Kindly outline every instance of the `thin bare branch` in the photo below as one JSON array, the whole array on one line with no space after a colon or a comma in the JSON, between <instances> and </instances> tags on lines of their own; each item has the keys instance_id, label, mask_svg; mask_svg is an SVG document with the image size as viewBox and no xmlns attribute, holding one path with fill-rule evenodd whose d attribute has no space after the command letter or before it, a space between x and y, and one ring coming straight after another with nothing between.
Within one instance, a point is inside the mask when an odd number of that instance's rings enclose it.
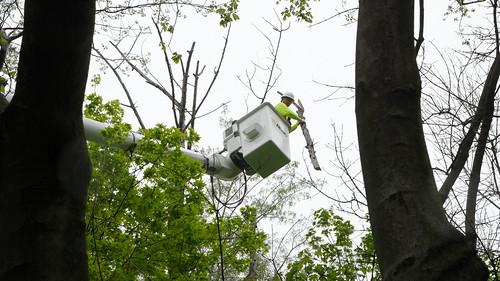
<instances>
[{"instance_id":1,"label":"thin bare branch","mask_svg":"<svg viewBox=\"0 0 500 281\"><path fill-rule=\"evenodd\" d=\"M220 59L219 60L218 66L216 67L214 71L214 75L202 99L198 105L197 105L195 110L192 114L192 118L190 120L186 125L186 127L190 126L191 122L194 122L195 117L206 99L208 96L217 78L221 68L225 55L229 39L229 37L231 29L231 24L229 24L229 26L226 35L223 48Z\"/></svg>"},{"instance_id":2,"label":"thin bare branch","mask_svg":"<svg viewBox=\"0 0 500 281\"><path fill-rule=\"evenodd\" d=\"M170 80L171 88L172 111L174 116L175 123L179 128L179 124L176 111L176 105L179 110L183 109L182 108L182 105L178 104L178 103L175 97L175 80L169 57L168 56L167 51L167 47L164 42L161 30L160 29L157 22L153 19L152 20L156 29L158 37L159 37L162 51L163 51L164 57L165 62L166 62Z\"/></svg>"},{"instance_id":3,"label":"thin bare branch","mask_svg":"<svg viewBox=\"0 0 500 281\"><path fill-rule=\"evenodd\" d=\"M97 48L93 47L94 51L101 57L110 68L119 82L123 89L126 95L129 102L131 108L134 114L142 129L146 129L146 128L134 103L131 96L129 91L115 67L113 67L109 61L103 55Z\"/></svg>"},{"instance_id":4,"label":"thin bare branch","mask_svg":"<svg viewBox=\"0 0 500 281\"><path fill-rule=\"evenodd\" d=\"M216 111L230 103L230 101L229 101L221 103L219 106L218 106L211 110L210 110L207 112L196 117L196 119L199 119L213 113L213 112L217 112Z\"/></svg>"},{"instance_id":5,"label":"thin bare branch","mask_svg":"<svg viewBox=\"0 0 500 281\"><path fill-rule=\"evenodd\" d=\"M179 121L178 128L184 131L187 127L184 126L185 120L186 109L187 95L187 91L189 75L189 71L193 52L194 52L195 42L193 42L190 50L188 50L188 59L186 63L186 68L184 69L183 67L183 76L181 92L181 103L180 101L181 106L179 109Z\"/></svg>"},{"instance_id":6,"label":"thin bare branch","mask_svg":"<svg viewBox=\"0 0 500 281\"><path fill-rule=\"evenodd\" d=\"M486 0L478 0L467 2L462 1L464 0L457 0L458 3L463 6L470 5L472 4L484 2Z\"/></svg>"},{"instance_id":7,"label":"thin bare branch","mask_svg":"<svg viewBox=\"0 0 500 281\"><path fill-rule=\"evenodd\" d=\"M487 106L492 103L496 94L496 87L500 74L500 56L497 56L494 61L489 71L481 96L470 126L468 131L461 143L455 158L451 165L449 174L439 190L442 202L445 202L454 184L465 164L469 155L469 151L475 136L479 128L481 121L484 121L485 114L487 113Z\"/></svg>"},{"instance_id":8,"label":"thin bare branch","mask_svg":"<svg viewBox=\"0 0 500 281\"><path fill-rule=\"evenodd\" d=\"M199 9L203 9L209 11L213 9L213 6L193 3L186 1L181 1L175 0L177 1L156 1L152 3L144 3L132 5L124 5L110 6L106 5L104 8L100 8L96 9L96 14L102 13L115 14L124 12L130 10L138 10L150 7L155 7L165 5L172 5L177 4L175 5L190 6Z\"/></svg>"},{"instance_id":9,"label":"thin bare branch","mask_svg":"<svg viewBox=\"0 0 500 281\"><path fill-rule=\"evenodd\" d=\"M341 15L352 12L358 10L358 7L354 7L356 8L352 8L344 10L326 18L316 23L310 25L309 27L313 27L317 25L321 24Z\"/></svg>"},{"instance_id":10,"label":"thin bare branch","mask_svg":"<svg viewBox=\"0 0 500 281\"><path fill-rule=\"evenodd\" d=\"M277 33L278 31L278 37L275 49L271 41L261 30L261 32L268 40L270 44L272 60L272 64L269 70L269 74L265 89L263 95L261 99L261 104L265 102L266 97L269 91L276 85L277 79L272 82L271 81L273 78L273 74L276 67L277 58L279 50L281 43L283 32L287 31L290 27L290 22L287 27L283 28L283 23L280 17L276 14L276 10L275 13L279 23L279 28L272 24L268 20L264 19Z\"/></svg>"},{"instance_id":11,"label":"thin bare branch","mask_svg":"<svg viewBox=\"0 0 500 281\"><path fill-rule=\"evenodd\" d=\"M162 86L151 79L141 70L129 60L126 56L118 47L118 46L111 42L110 43L119 53L123 59L127 62L130 67L134 70L149 84L156 88L171 100L172 100L179 109L181 106L179 102L175 101L173 95L167 90Z\"/></svg>"},{"instance_id":12,"label":"thin bare branch","mask_svg":"<svg viewBox=\"0 0 500 281\"><path fill-rule=\"evenodd\" d=\"M198 90L198 86L199 78L202 74L205 67L202 68L200 72L199 65L200 61L197 61L196 65L196 69L194 74L193 74L195 79L194 84L193 94L192 109L192 113L194 113L196 109L197 98ZM193 119L193 122L191 122L191 128L194 129L194 127L195 123ZM192 117L194 120L195 116Z\"/></svg>"}]
</instances>

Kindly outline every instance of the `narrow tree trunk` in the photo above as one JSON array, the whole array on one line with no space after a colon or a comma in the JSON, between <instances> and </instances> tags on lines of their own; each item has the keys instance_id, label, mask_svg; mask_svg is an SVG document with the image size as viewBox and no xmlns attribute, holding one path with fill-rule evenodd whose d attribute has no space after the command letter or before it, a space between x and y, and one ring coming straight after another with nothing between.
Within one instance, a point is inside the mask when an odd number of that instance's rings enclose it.
<instances>
[{"instance_id":1,"label":"narrow tree trunk","mask_svg":"<svg viewBox=\"0 0 500 281\"><path fill-rule=\"evenodd\" d=\"M83 135L82 108L90 55L94 22L95 0L58 1L54 0L26 0L25 5L24 35L21 49L16 92L13 100L0 117L0 280L88 280L84 225L86 195L90 169L85 140Z\"/></svg>"},{"instance_id":2,"label":"narrow tree trunk","mask_svg":"<svg viewBox=\"0 0 500 281\"><path fill-rule=\"evenodd\" d=\"M451 226L447 220L439 198L429 161L422 128L420 102L421 86L416 63L413 43L414 19L414 0L360 0L356 60L356 111L361 162L376 250L384 280L392 281L433 280L470 280L478 281L487 279L487 269L478 257L474 249L468 245L464 236Z\"/></svg>"}]
</instances>

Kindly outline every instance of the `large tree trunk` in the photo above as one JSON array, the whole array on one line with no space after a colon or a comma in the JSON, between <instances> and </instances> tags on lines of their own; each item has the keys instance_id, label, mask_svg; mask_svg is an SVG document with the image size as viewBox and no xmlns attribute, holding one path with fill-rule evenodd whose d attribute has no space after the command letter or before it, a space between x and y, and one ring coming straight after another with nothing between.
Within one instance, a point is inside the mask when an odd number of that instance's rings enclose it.
<instances>
[{"instance_id":1,"label":"large tree trunk","mask_svg":"<svg viewBox=\"0 0 500 281\"><path fill-rule=\"evenodd\" d=\"M58 1L54 0L26 0L25 5L25 29L21 49L15 97L0 117L0 280L88 280L84 227L85 205L90 168L83 131L82 108L90 55L94 22L95 1L91 0Z\"/></svg>"},{"instance_id":2,"label":"large tree trunk","mask_svg":"<svg viewBox=\"0 0 500 281\"><path fill-rule=\"evenodd\" d=\"M422 128L420 102L421 88L420 80L415 58L413 33L414 29L414 2L410 0L360 0L356 56L356 112L361 161L370 215L376 250L384 280L429 280L471 280L478 281L487 279L487 269L467 242L464 236L451 226L447 220L439 198L429 161Z\"/></svg>"}]
</instances>

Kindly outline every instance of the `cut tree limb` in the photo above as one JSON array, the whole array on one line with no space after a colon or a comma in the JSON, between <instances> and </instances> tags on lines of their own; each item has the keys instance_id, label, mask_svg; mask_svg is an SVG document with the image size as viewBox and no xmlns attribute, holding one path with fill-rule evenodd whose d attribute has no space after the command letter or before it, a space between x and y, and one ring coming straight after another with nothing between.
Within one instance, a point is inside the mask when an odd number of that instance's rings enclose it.
<instances>
[{"instance_id":1,"label":"cut tree limb","mask_svg":"<svg viewBox=\"0 0 500 281\"><path fill-rule=\"evenodd\" d=\"M316 154L314 147L314 143L311 137L310 136L309 131L306 126L305 122L302 122L300 125L304 136L306 141L306 147L308 150L311 161L315 170L321 170L320 166L317 159ZM300 100L297 100L297 102L293 101L293 103L297 108L298 109L297 113L299 117L303 120L305 120L304 113L304 108ZM276 92L282 97L283 93L279 91Z\"/></svg>"},{"instance_id":2,"label":"cut tree limb","mask_svg":"<svg viewBox=\"0 0 500 281\"><path fill-rule=\"evenodd\" d=\"M300 124L305 139L306 141L306 147L308 150L311 161L315 170L321 170L320 166L317 159L316 154L314 147L314 143L310 135L309 130L308 131L305 121ZM304 108L300 100L297 100L297 102L293 102L294 104L298 109L297 113L302 120L305 120L304 115Z\"/></svg>"}]
</instances>

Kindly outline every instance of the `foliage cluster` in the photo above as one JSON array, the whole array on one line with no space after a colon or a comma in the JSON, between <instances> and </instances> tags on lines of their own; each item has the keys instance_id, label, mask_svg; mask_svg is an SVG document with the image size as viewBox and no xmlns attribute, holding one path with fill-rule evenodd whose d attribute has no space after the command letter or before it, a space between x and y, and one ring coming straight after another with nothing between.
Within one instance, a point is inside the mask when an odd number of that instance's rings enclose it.
<instances>
[{"instance_id":1,"label":"foliage cluster","mask_svg":"<svg viewBox=\"0 0 500 281\"><path fill-rule=\"evenodd\" d=\"M184 133L175 128L168 128L162 125L141 132L144 136L132 154L113 148L113 144L121 143L130 130L130 125L122 123L123 111L117 101L103 103L102 98L92 93L88 98L85 115L98 121L113 124L103 133L109 140L110 146L100 146L89 142L89 152L94 168L93 176L90 184L87 208L87 237L90 274L92 280L217 280L219 269L219 238L217 230L217 224L213 218L213 208L205 194L205 186L201 178L203 171L199 163L190 159L178 150L182 143L197 141L198 137L194 132ZM251 207L244 207L239 214L219 221L222 243L224 250L224 263L227 269L238 274L246 270L250 261L249 253L266 250L264 233L255 230L256 210Z\"/></svg>"},{"instance_id":2,"label":"foliage cluster","mask_svg":"<svg viewBox=\"0 0 500 281\"><path fill-rule=\"evenodd\" d=\"M289 4L285 7L281 13L282 16L284 20L285 20L293 16L297 18L298 20L302 20L309 23L312 23L313 19L313 17L310 6L310 0L288 0ZM275 3L278 4L284 0L279 0Z\"/></svg>"},{"instance_id":3,"label":"foliage cluster","mask_svg":"<svg viewBox=\"0 0 500 281\"><path fill-rule=\"evenodd\" d=\"M355 229L350 222L333 213L333 211L324 209L320 209L314 212L314 219L313 224L306 234L306 248L299 253L297 259L289 264L286 276L286 281L327 280L352 281L353 280L381 280L381 276L376 261L373 240L370 232L361 238L361 245L353 246L352 236Z\"/></svg>"}]
</instances>

